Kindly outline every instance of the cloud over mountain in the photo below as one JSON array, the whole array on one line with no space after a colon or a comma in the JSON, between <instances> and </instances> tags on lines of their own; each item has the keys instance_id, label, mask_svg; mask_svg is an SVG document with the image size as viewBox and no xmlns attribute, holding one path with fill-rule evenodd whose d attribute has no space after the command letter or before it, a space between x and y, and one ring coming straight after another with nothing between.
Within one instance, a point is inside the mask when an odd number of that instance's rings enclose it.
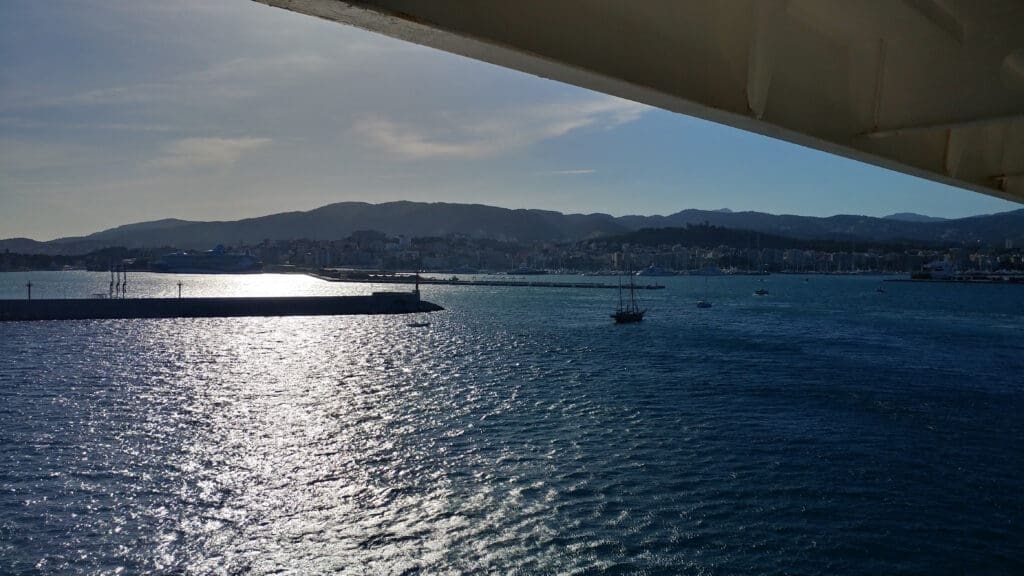
<instances>
[{"instance_id":1,"label":"cloud over mountain","mask_svg":"<svg viewBox=\"0 0 1024 576\"><path fill-rule=\"evenodd\" d=\"M591 127L611 128L637 120L648 110L647 106L609 96L602 96L573 101L562 101L522 107L512 107L473 114L436 114L433 122L407 123L397 122L382 116L363 118L355 123L354 130L369 145L401 158L413 159L432 158L460 158L469 159L485 157L567 135L573 131Z\"/></svg>"},{"instance_id":2,"label":"cloud over mountain","mask_svg":"<svg viewBox=\"0 0 1024 576\"><path fill-rule=\"evenodd\" d=\"M245 154L253 150L267 146L273 141L268 138L232 138L207 137L203 138L185 138L173 141L164 146L162 155L149 163L151 167L175 169L183 168L222 167L229 166L235 163Z\"/></svg>"}]
</instances>

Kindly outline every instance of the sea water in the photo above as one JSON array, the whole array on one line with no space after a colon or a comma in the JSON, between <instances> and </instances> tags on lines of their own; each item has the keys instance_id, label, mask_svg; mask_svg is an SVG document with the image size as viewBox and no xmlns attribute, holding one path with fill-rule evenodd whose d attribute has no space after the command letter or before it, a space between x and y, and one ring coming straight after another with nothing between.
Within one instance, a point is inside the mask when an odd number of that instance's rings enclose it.
<instances>
[{"instance_id":1,"label":"sea water","mask_svg":"<svg viewBox=\"0 0 1024 576\"><path fill-rule=\"evenodd\" d=\"M424 298L447 307L425 328L409 328L409 316L372 316L37 322L0 324L0 573L391 574L439 573L848 574L1004 574L1024 572L1024 286L886 283L877 277L658 277L668 288L639 293L648 317L637 325L614 325L615 290L424 285ZM302 276L181 276L129 274L129 296L176 296L180 280L184 295L362 294L384 286L325 282ZM34 297L73 297L108 291L109 274L81 272L0 274L0 297L22 298L31 279ZM702 296L714 303L711 309L695 308Z\"/></svg>"}]
</instances>

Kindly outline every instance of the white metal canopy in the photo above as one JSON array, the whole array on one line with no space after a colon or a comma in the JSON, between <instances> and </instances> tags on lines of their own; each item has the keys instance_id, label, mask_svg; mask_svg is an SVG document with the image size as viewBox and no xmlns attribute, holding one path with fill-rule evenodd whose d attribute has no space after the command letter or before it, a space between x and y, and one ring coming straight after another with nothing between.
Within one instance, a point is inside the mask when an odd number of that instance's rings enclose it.
<instances>
[{"instance_id":1,"label":"white metal canopy","mask_svg":"<svg viewBox=\"0 0 1024 576\"><path fill-rule=\"evenodd\" d=\"M819 149L915 175L1024 203L1024 0L363 0L256 0L266 4L332 20L466 56Z\"/></svg>"}]
</instances>

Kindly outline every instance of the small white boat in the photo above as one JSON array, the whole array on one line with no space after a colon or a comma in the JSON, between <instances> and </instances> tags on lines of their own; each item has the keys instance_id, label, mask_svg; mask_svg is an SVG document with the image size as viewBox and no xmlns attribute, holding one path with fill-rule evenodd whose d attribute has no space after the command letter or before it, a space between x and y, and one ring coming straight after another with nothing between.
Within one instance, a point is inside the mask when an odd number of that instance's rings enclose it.
<instances>
[{"instance_id":1,"label":"small white boat","mask_svg":"<svg viewBox=\"0 0 1024 576\"><path fill-rule=\"evenodd\" d=\"M707 298L708 279L705 276L704 289L704 294L703 298L699 299L696 304L697 308L711 308L712 304Z\"/></svg>"}]
</instances>

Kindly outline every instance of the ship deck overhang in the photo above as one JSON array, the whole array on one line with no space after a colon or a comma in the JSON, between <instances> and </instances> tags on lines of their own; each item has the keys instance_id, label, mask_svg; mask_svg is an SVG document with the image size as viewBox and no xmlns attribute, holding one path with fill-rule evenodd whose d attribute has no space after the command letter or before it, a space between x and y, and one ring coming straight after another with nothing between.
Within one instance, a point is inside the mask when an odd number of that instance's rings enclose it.
<instances>
[{"instance_id":1,"label":"ship deck overhang","mask_svg":"<svg viewBox=\"0 0 1024 576\"><path fill-rule=\"evenodd\" d=\"M593 0L473 0L367 0L256 0L263 3L322 18L730 126L940 182L1024 203L1024 4L1018 0L724 0L709 2Z\"/></svg>"}]
</instances>

